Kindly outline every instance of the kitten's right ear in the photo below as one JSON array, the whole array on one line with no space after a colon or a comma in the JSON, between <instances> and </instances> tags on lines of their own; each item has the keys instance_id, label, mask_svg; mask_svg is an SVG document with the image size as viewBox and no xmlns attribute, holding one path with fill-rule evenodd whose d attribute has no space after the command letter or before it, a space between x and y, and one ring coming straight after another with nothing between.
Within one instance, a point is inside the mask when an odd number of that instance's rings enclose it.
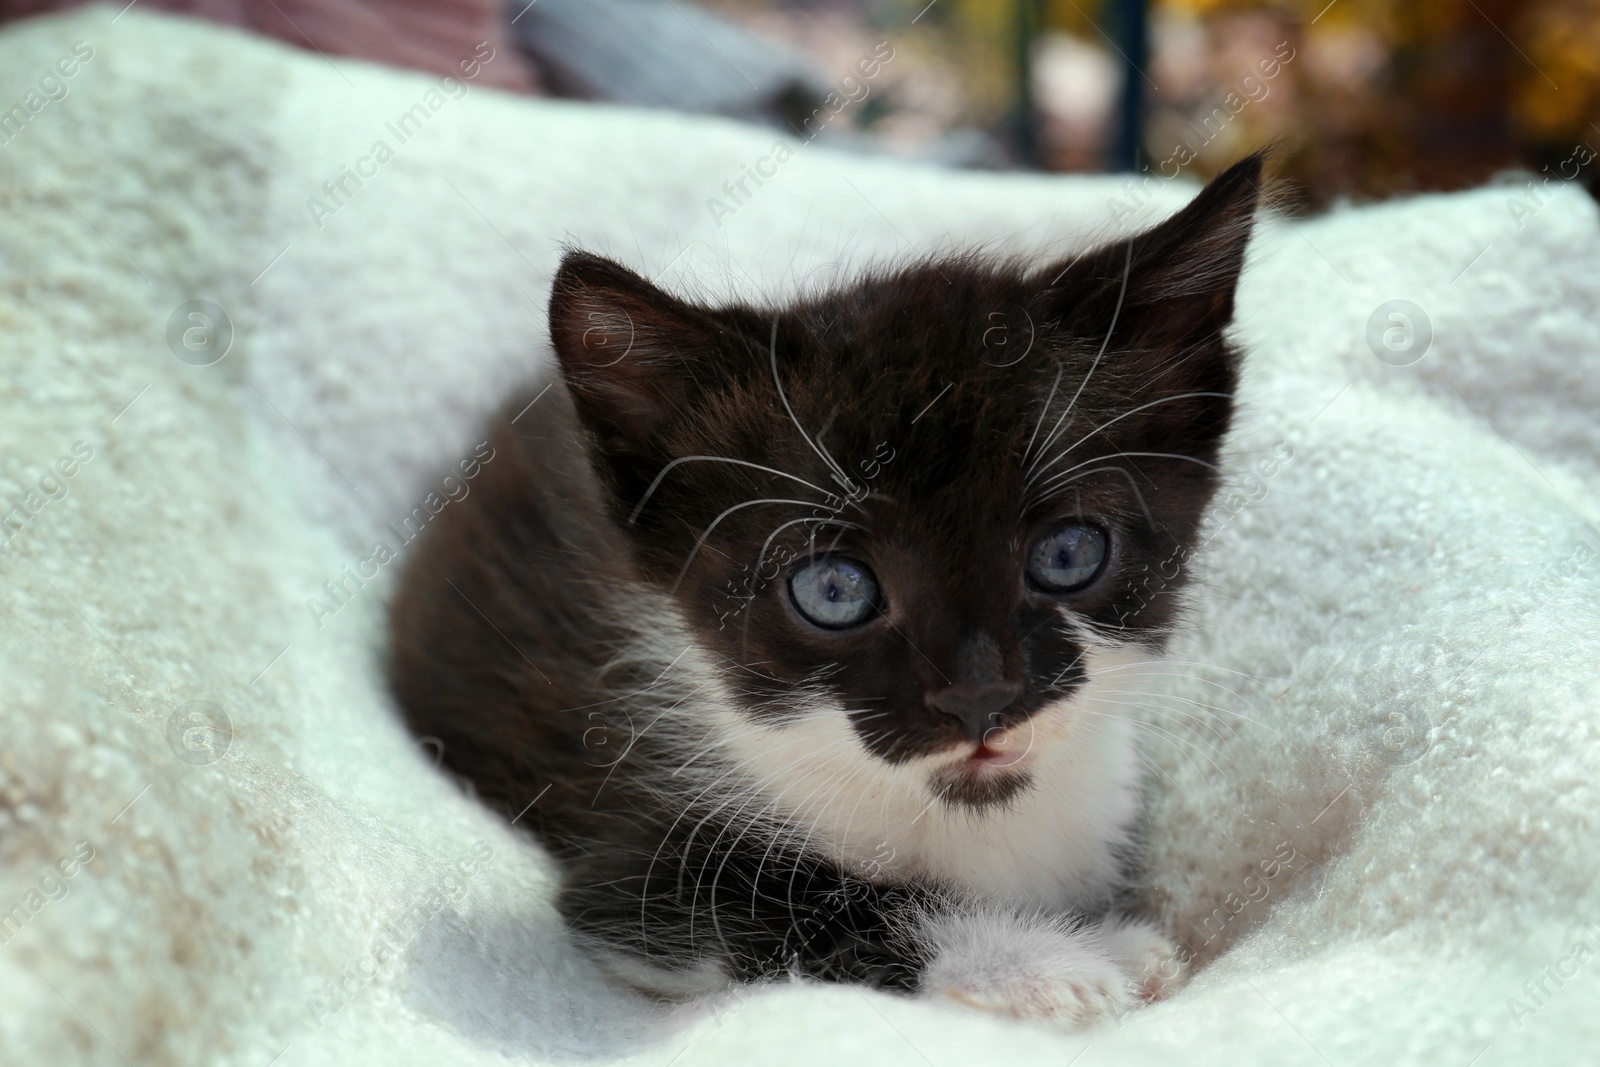
<instances>
[{"instance_id":1,"label":"kitten's right ear","mask_svg":"<svg viewBox=\"0 0 1600 1067\"><path fill-rule=\"evenodd\" d=\"M586 252L571 251L564 258L552 286L548 318L554 349L582 420L594 432L603 453L650 454L660 430L686 407L695 386L691 367L696 356L703 357L716 342L718 327L709 315L666 294L639 275L610 260Z\"/></svg>"}]
</instances>

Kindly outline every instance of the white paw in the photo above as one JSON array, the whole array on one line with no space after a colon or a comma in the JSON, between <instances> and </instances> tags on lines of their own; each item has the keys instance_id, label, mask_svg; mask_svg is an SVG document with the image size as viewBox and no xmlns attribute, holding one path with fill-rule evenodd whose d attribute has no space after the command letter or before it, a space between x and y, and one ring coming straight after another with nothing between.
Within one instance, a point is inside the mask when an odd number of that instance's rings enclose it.
<instances>
[{"instance_id":1,"label":"white paw","mask_svg":"<svg viewBox=\"0 0 1600 1067\"><path fill-rule=\"evenodd\" d=\"M924 927L937 950L922 976L923 992L1012 1018L1042 1021L1068 1030L1080 1030L1120 1016L1140 1003L1142 989L1130 974L1127 965L1111 957L1103 945L1099 927L1074 928L1057 919L982 913L933 918Z\"/></svg>"},{"instance_id":2,"label":"white paw","mask_svg":"<svg viewBox=\"0 0 1600 1067\"><path fill-rule=\"evenodd\" d=\"M1021 966L1001 975L961 975L931 982L939 994L958 1003L1011 1018L1042 1021L1073 1031L1087 1029L1105 1021L1116 1019L1134 1007L1137 1001L1130 982L1119 968L1104 960L1095 965L1075 967L1059 972Z\"/></svg>"},{"instance_id":3,"label":"white paw","mask_svg":"<svg viewBox=\"0 0 1600 1067\"><path fill-rule=\"evenodd\" d=\"M1099 935L1108 955L1119 964L1134 983L1140 999L1150 1001L1163 999L1181 986L1185 977L1183 958L1177 946L1153 926L1143 922L1112 917L1105 920L1099 928Z\"/></svg>"}]
</instances>

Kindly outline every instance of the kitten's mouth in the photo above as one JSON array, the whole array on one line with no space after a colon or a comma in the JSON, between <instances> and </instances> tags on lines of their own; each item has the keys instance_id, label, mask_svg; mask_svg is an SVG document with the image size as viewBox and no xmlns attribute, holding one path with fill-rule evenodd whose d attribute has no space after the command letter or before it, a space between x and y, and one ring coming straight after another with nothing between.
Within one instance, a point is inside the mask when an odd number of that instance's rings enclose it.
<instances>
[{"instance_id":1,"label":"kitten's mouth","mask_svg":"<svg viewBox=\"0 0 1600 1067\"><path fill-rule=\"evenodd\" d=\"M997 729L989 732L982 741L962 743L959 756L933 773L930 783L934 795L950 805L980 811L1003 807L1032 786L1034 777L1027 768L1032 763L1029 738L1016 735L1014 731Z\"/></svg>"},{"instance_id":2,"label":"kitten's mouth","mask_svg":"<svg viewBox=\"0 0 1600 1067\"><path fill-rule=\"evenodd\" d=\"M976 744L956 766L961 770L978 773L1009 769L1019 769L1028 763L1030 748L1010 729L996 729L988 732L983 739Z\"/></svg>"}]
</instances>

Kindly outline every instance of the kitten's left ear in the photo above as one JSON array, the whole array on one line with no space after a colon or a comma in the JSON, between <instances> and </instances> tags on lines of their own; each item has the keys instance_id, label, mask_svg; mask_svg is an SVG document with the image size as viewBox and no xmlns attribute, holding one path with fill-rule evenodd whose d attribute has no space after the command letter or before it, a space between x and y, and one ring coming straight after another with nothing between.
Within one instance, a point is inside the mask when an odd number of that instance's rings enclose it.
<instances>
[{"instance_id":1,"label":"kitten's left ear","mask_svg":"<svg viewBox=\"0 0 1600 1067\"><path fill-rule=\"evenodd\" d=\"M1255 154L1234 165L1207 185L1191 202L1173 216L1142 234L1114 243L1052 268L1051 295L1055 295L1057 320L1069 335L1098 342L1109 333L1109 351L1144 351L1159 365L1171 364L1180 352L1198 356L1197 348L1217 347L1212 356L1228 357L1219 334L1232 321L1235 293L1260 196L1263 155Z\"/></svg>"}]
</instances>

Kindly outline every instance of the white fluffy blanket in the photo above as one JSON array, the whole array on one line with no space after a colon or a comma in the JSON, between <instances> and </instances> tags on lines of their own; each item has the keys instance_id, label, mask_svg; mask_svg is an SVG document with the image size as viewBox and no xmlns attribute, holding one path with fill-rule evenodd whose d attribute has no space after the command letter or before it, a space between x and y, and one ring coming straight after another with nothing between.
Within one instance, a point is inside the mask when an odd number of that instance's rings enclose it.
<instances>
[{"instance_id":1,"label":"white fluffy blanket","mask_svg":"<svg viewBox=\"0 0 1600 1067\"><path fill-rule=\"evenodd\" d=\"M1205 576L1167 688L1146 700L1153 792L1146 890L1195 954L1195 980L1171 1000L1080 1038L857 989L794 984L666 1014L606 988L564 942L540 851L456 789L399 726L380 674L384 603L395 569L363 562L472 450L480 415L545 361L542 306L562 239L603 250L691 291L772 291L867 260L969 242L1032 250L1117 231L1119 181L949 174L800 149L731 216L714 219L705 202L772 149L771 135L722 123L510 98L305 53L187 22L98 7L0 34L0 330L0 942L0 1060L10 1063L313 1065L541 1062L973 1064L1474 1064L1593 1062L1600 1044L1598 929L1600 733L1600 254L1595 207L1579 190L1499 188L1340 210L1318 220L1265 225L1243 284L1240 335L1251 353L1231 471L1200 560ZM1136 205L1146 221L1193 191L1171 184ZM188 318L191 299L223 307L232 328ZM1375 311L1410 300L1412 327Z\"/></svg>"}]
</instances>

